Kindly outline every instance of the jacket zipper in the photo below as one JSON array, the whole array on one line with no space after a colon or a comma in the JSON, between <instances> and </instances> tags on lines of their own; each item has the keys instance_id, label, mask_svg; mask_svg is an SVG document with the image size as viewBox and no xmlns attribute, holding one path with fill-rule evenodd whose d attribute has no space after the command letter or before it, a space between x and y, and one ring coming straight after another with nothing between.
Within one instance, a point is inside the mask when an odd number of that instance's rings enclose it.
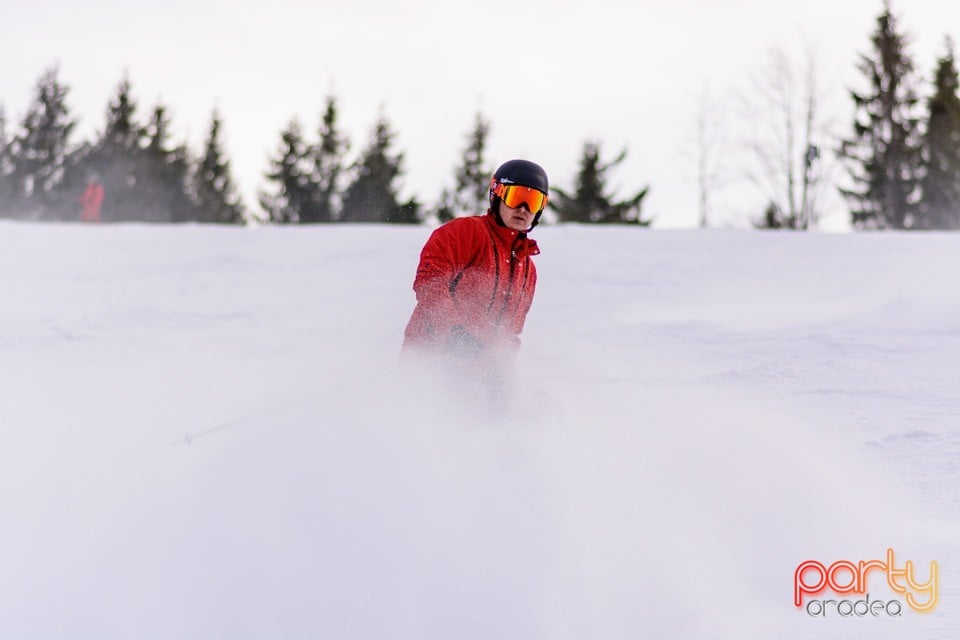
<instances>
[{"instance_id":1,"label":"jacket zipper","mask_svg":"<svg viewBox=\"0 0 960 640\"><path fill-rule=\"evenodd\" d=\"M496 325L500 327L503 321L503 317L506 312L512 298L513 290L516 255L515 240L510 249L508 283L508 287L506 293L504 302L497 316ZM496 236L494 232L488 228L494 254L495 272L495 277L493 290L490 303L488 306L488 312L492 310L496 301L497 295L499 288L500 268L499 264L500 256L500 252ZM524 272L524 284L528 275L525 267Z\"/></svg>"},{"instance_id":2,"label":"jacket zipper","mask_svg":"<svg viewBox=\"0 0 960 640\"><path fill-rule=\"evenodd\" d=\"M515 281L514 277L517 258L516 254L515 241L511 247L509 261L510 265L508 279L508 286L503 304L497 318L497 327L501 326L505 315L508 309L514 292L514 287ZM526 276L526 267L523 274Z\"/></svg>"}]
</instances>

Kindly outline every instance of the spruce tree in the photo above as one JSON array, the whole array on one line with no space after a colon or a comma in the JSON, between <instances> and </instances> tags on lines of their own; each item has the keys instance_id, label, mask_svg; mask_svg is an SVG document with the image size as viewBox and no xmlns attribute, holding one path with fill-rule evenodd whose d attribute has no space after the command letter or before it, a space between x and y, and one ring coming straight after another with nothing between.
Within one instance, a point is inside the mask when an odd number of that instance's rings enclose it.
<instances>
[{"instance_id":1,"label":"spruce tree","mask_svg":"<svg viewBox=\"0 0 960 640\"><path fill-rule=\"evenodd\" d=\"M4 105L0 104L0 217L7 217L12 214L12 205L14 194L14 186L12 176L14 166L10 151L10 144L7 134L7 123Z\"/></svg>"},{"instance_id":2,"label":"spruce tree","mask_svg":"<svg viewBox=\"0 0 960 640\"><path fill-rule=\"evenodd\" d=\"M15 214L33 218L45 217L57 203L58 192L57 188L62 180L66 159L70 146L69 139L76 123L71 116L66 100L69 89L58 80L58 69L55 67L42 73L36 85L34 98L9 146L8 160L10 187L12 191L11 204Z\"/></svg>"},{"instance_id":3,"label":"spruce tree","mask_svg":"<svg viewBox=\"0 0 960 640\"><path fill-rule=\"evenodd\" d=\"M349 140L338 129L338 111L335 97L329 95L321 122L318 143L310 149L312 167L309 180L312 191L311 197L301 217L301 223L322 223L331 222L337 219L342 177L344 170L343 159L349 148Z\"/></svg>"},{"instance_id":4,"label":"spruce tree","mask_svg":"<svg viewBox=\"0 0 960 640\"><path fill-rule=\"evenodd\" d=\"M154 107L150 121L145 130L146 146L140 156L140 167L137 173L141 176L142 186L141 192L145 202L146 216L150 221L165 222L180 222L196 219L196 213L187 191L187 184L189 169L189 156L185 144L171 146L169 133L170 121L166 107L161 104Z\"/></svg>"},{"instance_id":5,"label":"spruce tree","mask_svg":"<svg viewBox=\"0 0 960 640\"><path fill-rule=\"evenodd\" d=\"M763 230L796 229L796 218L793 218L783 212L779 206L773 202L769 202L765 209L762 217L758 220L753 220L752 223L755 228Z\"/></svg>"},{"instance_id":6,"label":"spruce tree","mask_svg":"<svg viewBox=\"0 0 960 640\"><path fill-rule=\"evenodd\" d=\"M403 153L391 151L394 135L386 118L382 116L376 124L372 138L353 168L354 176L352 181L345 191L341 220L347 222L385 222L414 223L419 222L418 205L413 199L403 204L399 202L395 183L402 173Z\"/></svg>"},{"instance_id":7,"label":"spruce tree","mask_svg":"<svg viewBox=\"0 0 960 640\"><path fill-rule=\"evenodd\" d=\"M421 209L421 203L414 197L403 202L387 217L386 222L394 224L422 224Z\"/></svg>"},{"instance_id":8,"label":"spruce tree","mask_svg":"<svg viewBox=\"0 0 960 640\"><path fill-rule=\"evenodd\" d=\"M178 223L196 221L201 221L201 213L193 196L191 181L191 169L193 164L190 152L186 144L181 144L174 148L169 158L168 173L166 182L173 186L179 186L180 191L174 199L171 205L171 221Z\"/></svg>"},{"instance_id":9,"label":"spruce tree","mask_svg":"<svg viewBox=\"0 0 960 640\"><path fill-rule=\"evenodd\" d=\"M482 112L475 115L474 127L467 136L467 143L464 149L461 161L454 174L454 185L452 189L446 188L442 192L440 202L437 208L437 216L440 222L445 222L459 215L476 215L484 212L488 207L489 181L493 172L486 167L484 155L491 124L483 118Z\"/></svg>"},{"instance_id":10,"label":"spruce tree","mask_svg":"<svg viewBox=\"0 0 960 640\"><path fill-rule=\"evenodd\" d=\"M920 175L921 167L919 129L916 108L918 102L913 62L906 50L906 39L888 5L885 1L884 12L878 17L876 30L872 37L873 55L862 55L858 68L868 80L871 88L865 92L850 91L856 110L853 136L841 143L840 154L847 162L854 187L841 190L851 206L852 221L855 227L905 229L917 226Z\"/></svg>"},{"instance_id":11,"label":"spruce tree","mask_svg":"<svg viewBox=\"0 0 960 640\"><path fill-rule=\"evenodd\" d=\"M275 158L271 159L271 167L265 177L275 184L275 194L261 193L260 204L271 220L278 223L296 223L302 221L312 198L308 161L308 150L303 138L300 123L294 117L281 134L280 147Z\"/></svg>"},{"instance_id":12,"label":"spruce tree","mask_svg":"<svg viewBox=\"0 0 960 640\"><path fill-rule=\"evenodd\" d=\"M135 115L137 108L136 102L132 95L132 87L129 79L126 75L118 85L116 94L108 106L106 128L103 138L103 145L112 151L119 153L139 148L139 143L143 136L143 130L136 122Z\"/></svg>"},{"instance_id":13,"label":"spruce tree","mask_svg":"<svg viewBox=\"0 0 960 640\"><path fill-rule=\"evenodd\" d=\"M643 219L641 209L643 200L650 189L645 187L630 198L616 202L608 191L607 180L607 172L623 162L626 156L626 150L622 151L614 160L606 163L601 161L599 144L585 141L574 192L571 194L554 186L550 203L557 211L561 222L636 224L647 227L652 221Z\"/></svg>"},{"instance_id":14,"label":"spruce tree","mask_svg":"<svg viewBox=\"0 0 960 640\"><path fill-rule=\"evenodd\" d=\"M946 55L939 59L935 75L935 91L928 101L928 119L923 142L924 175L921 183L923 197L921 205L923 227L931 229L960 229L960 98L958 94L958 76L952 43L948 38Z\"/></svg>"},{"instance_id":15,"label":"spruce tree","mask_svg":"<svg viewBox=\"0 0 960 640\"><path fill-rule=\"evenodd\" d=\"M104 131L92 147L76 165L69 181L71 191L81 190L86 182L93 181L100 183L105 191L101 217L102 221L140 221L149 219L150 202L144 191L143 160L142 145L146 133L136 120L137 104L129 78L124 76L118 84L114 95L108 102Z\"/></svg>"},{"instance_id":16,"label":"spruce tree","mask_svg":"<svg viewBox=\"0 0 960 640\"><path fill-rule=\"evenodd\" d=\"M225 157L222 147L221 134L222 120L216 109L212 116L209 132L203 154L192 176L193 193L199 212L199 219L204 222L223 224L239 224L244 222L243 208L234 186L229 162Z\"/></svg>"},{"instance_id":17,"label":"spruce tree","mask_svg":"<svg viewBox=\"0 0 960 640\"><path fill-rule=\"evenodd\" d=\"M84 192L88 179L92 174L88 167L88 163L93 148L90 142L84 141L70 151L65 158L63 174L63 178L56 188L56 203L50 208L49 217L59 220L75 221L80 218L81 208L79 198Z\"/></svg>"}]
</instances>

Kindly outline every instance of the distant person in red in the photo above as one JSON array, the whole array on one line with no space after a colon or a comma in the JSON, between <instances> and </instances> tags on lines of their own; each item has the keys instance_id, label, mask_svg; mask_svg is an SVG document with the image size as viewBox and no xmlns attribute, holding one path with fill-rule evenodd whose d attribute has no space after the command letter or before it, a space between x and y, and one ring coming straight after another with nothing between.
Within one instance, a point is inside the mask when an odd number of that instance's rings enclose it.
<instances>
[{"instance_id":1,"label":"distant person in red","mask_svg":"<svg viewBox=\"0 0 960 640\"><path fill-rule=\"evenodd\" d=\"M548 178L542 167L526 160L511 160L500 166L491 179L489 195L490 207L485 215L457 218L437 228L423 247L413 287L418 301L405 331L403 350L405 358L412 354L439 356L457 362L479 362L482 368L493 365L493 376L511 361L520 344L520 336L534 296L537 274L532 258L539 253L538 244L527 235L538 223L548 200Z\"/></svg>"},{"instance_id":2,"label":"distant person in red","mask_svg":"<svg viewBox=\"0 0 960 640\"><path fill-rule=\"evenodd\" d=\"M82 206L81 221L95 223L99 223L101 210L104 198L104 188L94 179L90 179L83 194L80 198L80 202Z\"/></svg>"}]
</instances>

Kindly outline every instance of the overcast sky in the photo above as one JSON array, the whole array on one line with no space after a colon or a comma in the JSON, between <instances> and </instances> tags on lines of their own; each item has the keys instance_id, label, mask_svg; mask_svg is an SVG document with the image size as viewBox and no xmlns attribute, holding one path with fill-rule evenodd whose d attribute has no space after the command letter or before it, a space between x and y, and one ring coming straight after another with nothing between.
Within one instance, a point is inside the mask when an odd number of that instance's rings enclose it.
<instances>
[{"instance_id":1,"label":"overcast sky","mask_svg":"<svg viewBox=\"0 0 960 640\"><path fill-rule=\"evenodd\" d=\"M214 106L224 115L226 146L247 203L251 207L282 127L297 115L313 138L326 96L333 92L341 106L341 123L356 151L364 146L381 109L398 133L397 148L406 153L403 193L432 204L450 177L478 108L492 123L488 157L491 165L519 155L543 164L555 185L571 185L584 139L599 140L610 157L625 146L629 156L612 180L624 196L648 183L652 189L645 208L661 226L692 226L698 219L692 154L698 94L705 85L722 109L729 133L743 124L738 100L774 45L797 55L806 41L816 50L826 91L824 110L847 134L851 111L843 87L857 84L856 55L867 51L882 0L808 0L802 3L756 0L515 1L508 3L438 0L352 0L252 2L216 0L170 0L158 3L106 0L93 4L52 0L34 3L0 0L0 100L12 121L23 115L39 73L57 62L83 137L102 129L106 104L127 71L143 118L159 99L172 107L174 134L199 149ZM894 3L921 74L928 81L946 36L960 33L960 2L913 0ZM739 169L737 134L724 142L730 168L726 189L716 195L715 223L742 223L757 205ZM826 227L846 223L840 213Z\"/></svg>"}]
</instances>

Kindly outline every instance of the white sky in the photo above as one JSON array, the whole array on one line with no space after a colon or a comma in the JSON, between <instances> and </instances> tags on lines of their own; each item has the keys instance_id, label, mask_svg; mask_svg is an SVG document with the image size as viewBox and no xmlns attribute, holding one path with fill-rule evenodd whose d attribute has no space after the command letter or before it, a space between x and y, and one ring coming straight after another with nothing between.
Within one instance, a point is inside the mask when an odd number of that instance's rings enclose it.
<instances>
[{"instance_id":1,"label":"white sky","mask_svg":"<svg viewBox=\"0 0 960 640\"><path fill-rule=\"evenodd\" d=\"M174 133L199 148L213 107L219 107L225 119L226 146L247 203L251 207L282 127L296 114L313 137L326 96L332 91L340 102L342 127L351 138L354 153L364 146L381 108L392 123L407 159L403 193L431 204L451 175L478 107L492 123L489 156L490 165L519 155L544 164L554 185L571 185L584 139L600 139L610 157L626 145L629 158L613 178L624 194L648 184L652 187L645 209L662 226L691 226L698 220L691 145L699 90L706 82L731 120L736 98L773 45L799 51L803 41L814 43L828 89L827 110L841 134L848 134L851 109L843 88L857 82L856 56L869 50L869 38L882 7L881 0L812 0L802 3L749 0L597 1L589 2L523 0L497 5L487 2L344 0L321 2L282 0L257 4L216 0L170 0L159 4L105 0L93 6L59 0L36 3L0 0L0 99L11 120L20 119L41 71L58 61L83 137L102 128L106 104L127 70L144 118L157 99L172 107ZM960 32L960 3L913 0L893 5L911 39L918 70L929 79L945 35ZM741 223L760 208L750 187L731 179L716 201L716 223ZM739 178L736 144L727 142L732 175ZM845 223L843 213L826 226Z\"/></svg>"}]
</instances>

